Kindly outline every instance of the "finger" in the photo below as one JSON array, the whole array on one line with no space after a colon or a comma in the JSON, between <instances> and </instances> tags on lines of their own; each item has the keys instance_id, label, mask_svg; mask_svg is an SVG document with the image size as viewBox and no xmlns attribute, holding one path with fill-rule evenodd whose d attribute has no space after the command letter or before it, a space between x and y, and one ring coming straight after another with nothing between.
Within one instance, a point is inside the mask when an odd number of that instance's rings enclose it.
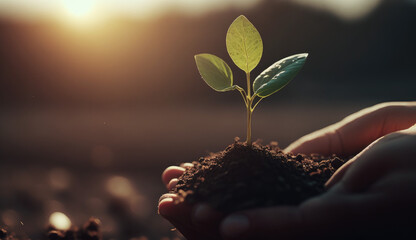
<instances>
[{"instance_id":1,"label":"finger","mask_svg":"<svg viewBox=\"0 0 416 240\"><path fill-rule=\"evenodd\" d=\"M189 240L205 240L220 239L218 229L219 219L217 219L218 215L214 212L208 213L211 215L205 215L204 221L208 221L201 225L200 224L196 225L193 223L191 215L195 214L196 209L191 205L189 205L183 202L175 203L176 194L164 194L168 196L162 198L159 204L159 213L166 219L170 222ZM207 214L207 212L203 213Z\"/></svg>"},{"instance_id":2,"label":"finger","mask_svg":"<svg viewBox=\"0 0 416 240\"><path fill-rule=\"evenodd\" d=\"M295 226L301 227L301 217L299 209L296 207L276 207L274 208L259 209L233 214L224 219L220 226L220 230L224 239L271 239L272 236L275 239L283 238L291 236L292 240L295 236L296 231L294 231Z\"/></svg>"},{"instance_id":3,"label":"finger","mask_svg":"<svg viewBox=\"0 0 416 240\"><path fill-rule=\"evenodd\" d=\"M177 184L179 180L178 178L175 178L171 179L167 186L167 189L170 191L174 189L174 188Z\"/></svg>"},{"instance_id":4,"label":"finger","mask_svg":"<svg viewBox=\"0 0 416 240\"><path fill-rule=\"evenodd\" d=\"M182 167L186 169L189 168L191 168L195 165L193 163L189 163L188 162L180 164L180 167Z\"/></svg>"},{"instance_id":5,"label":"finger","mask_svg":"<svg viewBox=\"0 0 416 240\"><path fill-rule=\"evenodd\" d=\"M160 202L168 198L175 199L177 196L177 194L173 193L165 193L167 194L163 194L159 199L159 205L160 203Z\"/></svg>"},{"instance_id":6,"label":"finger","mask_svg":"<svg viewBox=\"0 0 416 240\"><path fill-rule=\"evenodd\" d=\"M389 103L379 104L369 108L364 109L347 117L341 121L335 124L307 135L294 142L285 149L286 152L311 154L309 153L319 153L325 155L335 154L344 156L356 154L369 144L378 138L392 132L408 128L414 124L416 120L416 102L393 102Z\"/></svg>"},{"instance_id":7,"label":"finger","mask_svg":"<svg viewBox=\"0 0 416 240\"><path fill-rule=\"evenodd\" d=\"M182 233L187 239L194 240L198 239L197 233L193 229L192 223L190 221L190 214L193 207L183 203L175 203L176 194L165 194L159 203L158 210L159 214L169 221L172 225L176 227L178 231Z\"/></svg>"},{"instance_id":8,"label":"finger","mask_svg":"<svg viewBox=\"0 0 416 240\"><path fill-rule=\"evenodd\" d=\"M348 170L349 168L355 160L355 158L353 158L341 166L330 178L325 184L326 189L327 188L330 188L339 182L343 177Z\"/></svg>"},{"instance_id":9,"label":"finger","mask_svg":"<svg viewBox=\"0 0 416 240\"><path fill-rule=\"evenodd\" d=\"M245 211L234 214L225 218L220 227L224 239L231 240L237 239L241 240L246 239L286 239L327 238L346 234L346 227L352 232L362 225L356 223L362 220L356 218L361 218L370 212L367 210L371 204L377 200L376 195L346 195L338 193L328 194L308 200L299 206L283 206ZM325 231L322 230L322 226L325 226Z\"/></svg>"},{"instance_id":10,"label":"finger","mask_svg":"<svg viewBox=\"0 0 416 240\"><path fill-rule=\"evenodd\" d=\"M397 158L403 154L409 155L409 152L404 149L409 148L412 149L412 146L405 146L409 144L416 144L416 143L409 139L412 134L416 134L416 124L408 129L394 134L388 135L376 142L371 145L364 150L346 163L336 171L326 183L325 185L328 189L340 181L342 179L354 162L358 160L359 162L363 161L368 162L365 166L368 166L368 170L364 168L363 173L367 171L370 173L375 172L377 167L379 174L375 175L370 175L366 177L372 176L373 179L387 171L392 170L393 166L392 164L398 164L400 161L391 158ZM366 186L363 181L361 177L357 176L362 171L357 171L359 172L355 175L357 179L356 181L351 181L351 186L354 190L354 185L359 184L362 186ZM405 150L402 151L390 149L394 146L392 145L397 145ZM397 141L397 137L405 137L404 142L400 141L397 143L390 143L393 141ZM363 168L361 162L354 168ZM388 168L384 168L383 167L384 171L380 171L380 166L384 165ZM406 156L402 156L404 157L399 159L410 159ZM396 156L388 156L392 154L400 154ZM354 173L357 170L353 170Z\"/></svg>"},{"instance_id":11,"label":"finger","mask_svg":"<svg viewBox=\"0 0 416 240\"><path fill-rule=\"evenodd\" d=\"M411 157L416 155L416 131L411 129L394 133L381 138L373 143L356 156L349 169L344 175L343 178L345 185L349 190L354 192L361 191L367 188L382 176L396 169L407 169L416 167L416 161Z\"/></svg>"},{"instance_id":12,"label":"finger","mask_svg":"<svg viewBox=\"0 0 416 240\"><path fill-rule=\"evenodd\" d=\"M160 199L158 207L159 214L170 221L179 222L181 222L189 218L192 207L187 205L183 203L175 203L177 196L176 194L164 194Z\"/></svg>"},{"instance_id":13,"label":"finger","mask_svg":"<svg viewBox=\"0 0 416 240\"><path fill-rule=\"evenodd\" d=\"M341 153L344 153L344 147L342 139L344 138L340 130L340 124L335 124L325 128L307 135L301 138L288 146L284 151L286 152L290 152L295 154L300 153L307 154L318 153L327 156L335 153L336 154L341 155Z\"/></svg>"},{"instance_id":14,"label":"finger","mask_svg":"<svg viewBox=\"0 0 416 240\"><path fill-rule=\"evenodd\" d=\"M169 183L173 178L177 178L180 176L185 172L185 168L180 167L176 166L171 166L167 168L166 168L162 174L162 180L166 187Z\"/></svg>"}]
</instances>

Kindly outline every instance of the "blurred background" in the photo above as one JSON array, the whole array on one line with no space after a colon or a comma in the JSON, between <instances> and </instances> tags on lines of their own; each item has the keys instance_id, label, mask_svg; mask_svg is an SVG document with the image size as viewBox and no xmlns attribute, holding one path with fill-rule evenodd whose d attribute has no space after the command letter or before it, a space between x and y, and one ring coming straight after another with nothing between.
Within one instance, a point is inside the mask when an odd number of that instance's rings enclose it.
<instances>
[{"instance_id":1,"label":"blurred background","mask_svg":"<svg viewBox=\"0 0 416 240\"><path fill-rule=\"evenodd\" d=\"M282 148L305 134L335 122L362 108L386 101L407 101L416 99L415 63L416 45L416 0L150 0L0 0L0 226L7 225L20 234L40 238L42 229L50 222L66 228L69 222L79 226L91 216L101 218L105 239L173 239L177 237L168 223L157 216L157 198L165 191L159 178L163 169L172 164L195 160L199 157L225 148L237 136L245 138L245 107L238 92L216 93L201 80L194 63L193 55L205 52L214 54L226 60L234 71L235 83L245 87L244 76L227 55L225 41L227 28L238 15L245 14L259 30L264 42L263 59L251 75L255 76L278 59L297 53L308 52L309 58L301 73L283 90L261 102L253 115L253 136L266 142L277 141ZM64 216L49 219L50 214L62 211Z\"/></svg>"}]
</instances>

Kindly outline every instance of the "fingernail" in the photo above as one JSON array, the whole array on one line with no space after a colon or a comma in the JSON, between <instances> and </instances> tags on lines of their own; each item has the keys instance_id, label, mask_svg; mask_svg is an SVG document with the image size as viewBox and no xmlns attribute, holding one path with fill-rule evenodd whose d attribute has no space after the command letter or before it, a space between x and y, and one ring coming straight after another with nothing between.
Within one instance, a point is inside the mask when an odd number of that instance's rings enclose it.
<instances>
[{"instance_id":1,"label":"fingernail","mask_svg":"<svg viewBox=\"0 0 416 240\"><path fill-rule=\"evenodd\" d=\"M159 202L158 207L158 214L161 215L165 215L164 213L160 211L161 209L160 207L163 203L168 202L173 202L173 198L169 197L167 197L163 199Z\"/></svg>"},{"instance_id":2,"label":"fingernail","mask_svg":"<svg viewBox=\"0 0 416 240\"><path fill-rule=\"evenodd\" d=\"M179 166L185 168L191 168L195 165L194 164L190 163L183 163Z\"/></svg>"},{"instance_id":3,"label":"fingernail","mask_svg":"<svg viewBox=\"0 0 416 240\"><path fill-rule=\"evenodd\" d=\"M179 180L178 178L174 178L169 182L168 187L168 189L171 190L176 186Z\"/></svg>"},{"instance_id":4,"label":"fingernail","mask_svg":"<svg viewBox=\"0 0 416 240\"><path fill-rule=\"evenodd\" d=\"M168 194L163 194L159 199L159 203L165 199L169 198L173 198L172 199L176 197L176 194L170 193L166 193Z\"/></svg>"},{"instance_id":5,"label":"fingernail","mask_svg":"<svg viewBox=\"0 0 416 240\"><path fill-rule=\"evenodd\" d=\"M207 221L209 217L210 211L211 211L210 207L204 204L200 204L198 205L197 205L194 211L194 218L193 220L197 223L203 223Z\"/></svg>"},{"instance_id":6,"label":"fingernail","mask_svg":"<svg viewBox=\"0 0 416 240\"><path fill-rule=\"evenodd\" d=\"M222 222L221 227L221 231L225 237L230 238L235 238L240 236L249 229L249 219L245 216L240 214L236 214L228 217Z\"/></svg>"}]
</instances>

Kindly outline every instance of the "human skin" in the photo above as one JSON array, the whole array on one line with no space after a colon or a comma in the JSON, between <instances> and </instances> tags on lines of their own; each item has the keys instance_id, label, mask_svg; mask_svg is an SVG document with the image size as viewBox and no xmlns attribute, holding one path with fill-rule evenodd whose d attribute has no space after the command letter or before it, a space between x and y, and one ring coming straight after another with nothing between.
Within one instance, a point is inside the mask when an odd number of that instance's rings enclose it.
<instances>
[{"instance_id":1,"label":"human skin","mask_svg":"<svg viewBox=\"0 0 416 240\"><path fill-rule=\"evenodd\" d=\"M336 236L354 236L371 235L375 232L387 234L407 227L416 214L416 124L416 102L393 102L375 105L351 115L339 122L300 138L285 149L286 152L311 154L316 153L327 155L334 153L341 156L355 156L340 168L326 184L328 190L322 195L309 199L297 206L280 206L242 211L226 216L203 203L191 206L184 203L174 204L175 194L166 194L162 196L159 205L159 213L168 220L188 239L300 239L313 236L324 238ZM178 178L190 164L180 167L172 166L166 169L161 178L169 190L175 186Z\"/></svg>"}]
</instances>

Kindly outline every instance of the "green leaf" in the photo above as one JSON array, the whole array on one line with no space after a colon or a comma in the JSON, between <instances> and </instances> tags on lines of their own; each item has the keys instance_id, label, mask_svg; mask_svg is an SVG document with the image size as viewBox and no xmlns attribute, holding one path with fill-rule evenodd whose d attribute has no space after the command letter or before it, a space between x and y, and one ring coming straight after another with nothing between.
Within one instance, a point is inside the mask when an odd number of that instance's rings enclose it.
<instances>
[{"instance_id":1,"label":"green leaf","mask_svg":"<svg viewBox=\"0 0 416 240\"><path fill-rule=\"evenodd\" d=\"M226 39L226 44L227 50L231 58L236 65L241 69L247 73L254 69L258 64L262 56L263 49L263 45L261 37L259 33L252 23L248 20L245 16L241 15L233 21L229 28L227 32Z\"/></svg>"},{"instance_id":2,"label":"green leaf","mask_svg":"<svg viewBox=\"0 0 416 240\"><path fill-rule=\"evenodd\" d=\"M253 89L256 95L260 97L267 97L278 91L288 84L297 74L304 64L308 55L306 52L301 54L293 55L280 60L275 63L265 70L254 80L253 85Z\"/></svg>"},{"instance_id":3,"label":"green leaf","mask_svg":"<svg viewBox=\"0 0 416 240\"><path fill-rule=\"evenodd\" d=\"M214 55L210 54L199 54L195 55L195 59L198 70L204 81L212 88L217 91L222 92L228 91L236 89L233 85L233 75L231 70L227 63L220 58Z\"/></svg>"}]
</instances>

